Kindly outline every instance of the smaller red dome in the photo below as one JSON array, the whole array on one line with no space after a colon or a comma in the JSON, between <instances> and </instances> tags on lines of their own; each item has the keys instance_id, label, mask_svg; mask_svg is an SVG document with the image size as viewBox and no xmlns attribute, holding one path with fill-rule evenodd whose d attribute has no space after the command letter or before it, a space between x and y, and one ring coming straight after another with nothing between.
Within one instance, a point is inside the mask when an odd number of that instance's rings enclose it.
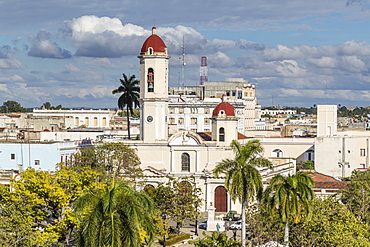
<instances>
[{"instance_id":1,"label":"smaller red dome","mask_svg":"<svg viewBox=\"0 0 370 247\"><path fill-rule=\"evenodd\" d=\"M148 37L144 43L143 44L141 51L141 53L143 53L147 52L150 47L153 48L153 52L166 52L166 46L164 42L156 33L156 27L153 27L152 30L152 35Z\"/></svg>"},{"instance_id":2,"label":"smaller red dome","mask_svg":"<svg viewBox=\"0 0 370 247\"><path fill-rule=\"evenodd\" d=\"M230 103L226 102L221 102L223 103L218 104L214 110L212 116L214 117L219 115L220 111L224 111L224 114L228 117L230 116L235 117L235 109Z\"/></svg>"}]
</instances>

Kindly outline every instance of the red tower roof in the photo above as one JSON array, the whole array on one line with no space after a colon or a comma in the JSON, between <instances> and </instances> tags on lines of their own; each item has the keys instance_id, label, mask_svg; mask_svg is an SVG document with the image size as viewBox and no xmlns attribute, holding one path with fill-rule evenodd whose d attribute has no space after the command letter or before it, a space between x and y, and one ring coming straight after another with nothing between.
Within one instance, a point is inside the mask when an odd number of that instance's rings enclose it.
<instances>
[{"instance_id":1,"label":"red tower roof","mask_svg":"<svg viewBox=\"0 0 370 247\"><path fill-rule=\"evenodd\" d=\"M166 46L164 42L156 33L156 27L153 27L152 30L152 35L148 37L144 43L143 44L141 51L141 53L146 53L151 46L153 48L153 52L166 52Z\"/></svg>"},{"instance_id":2,"label":"red tower roof","mask_svg":"<svg viewBox=\"0 0 370 247\"><path fill-rule=\"evenodd\" d=\"M236 117L235 116L235 109L230 103L226 102L221 102L223 103L218 104L214 110L212 116L218 116L221 110L223 110L225 115L229 117L230 116Z\"/></svg>"}]
</instances>

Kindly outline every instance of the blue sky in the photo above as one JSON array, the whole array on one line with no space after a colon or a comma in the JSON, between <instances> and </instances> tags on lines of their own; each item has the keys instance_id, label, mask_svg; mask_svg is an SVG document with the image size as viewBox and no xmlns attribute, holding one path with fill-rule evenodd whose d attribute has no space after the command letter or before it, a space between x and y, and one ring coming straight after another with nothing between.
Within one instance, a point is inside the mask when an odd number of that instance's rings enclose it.
<instances>
[{"instance_id":1,"label":"blue sky","mask_svg":"<svg viewBox=\"0 0 370 247\"><path fill-rule=\"evenodd\" d=\"M139 75L138 55L142 44L151 33L151 26L157 26L157 32L165 42L171 57L170 64L170 86L177 86L181 63L181 43L184 36L186 58L185 85L199 85L200 56L207 56L209 68L208 76L211 81L223 81L229 78L242 78L256 84L258 101L262 106L271 105L271 99L281 106L311 106L315 104L339 104L349 106L368 106L370 98L370 10L368 0L322 0L318 1L290 0L232 0L228 1L208 0L169 1L97 0L76 0L72 1L40 0L34 1L18 0L12 1L0 0L0 103L9 100L16 100L26 107L38 107L48 100L53 105L72 107L115 108L118 95L112 95L111 91L118 86L122 73Z\"/></svg>"}]
</instances>

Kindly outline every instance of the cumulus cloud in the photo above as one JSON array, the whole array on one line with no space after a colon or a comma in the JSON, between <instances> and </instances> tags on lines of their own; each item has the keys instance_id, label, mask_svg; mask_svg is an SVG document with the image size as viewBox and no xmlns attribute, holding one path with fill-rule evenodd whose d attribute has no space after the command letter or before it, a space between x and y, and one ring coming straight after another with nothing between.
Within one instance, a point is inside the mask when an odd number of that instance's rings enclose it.
<instances>
[{"instance_id":1,"label":"cumulus cloud","mask_svg":"<svg viewBox=\"0 0 370 247\"><path fill-rule=\"evenodd\" d=\"M65 49L62 49L56 42L52 42L51 38L51 34L47 31L41 30L36 36L33 40L32 45L29 52L28 53L29 56L45 58L53 58L60 59L71 58L71 52Z\"/></svg>"},{"instance_id":2,"label":"cumulus cloud","mask_svg":"<svg viewBox=\"0 0 370 247\"><path fill-rule=\"evenodd\" d=\"M12 48L8 45L4 45L0 47L0 59L8 58L8 54L11 49Z\"/></svg>"},{"instance_id":3,"label":"cumulus cloud","mask_svg":"<svg viewBox=\"0 0 370 247\"><path fill-rule=\"evenodd\" d=\"M235 48L237 42L232 40L224 40L218 39L214 39L208 43L208 47L206 48L213 50L221 50L223 51Z\"/></svg>"},{"instance_id":4,"label":"cumulus cloud","mask_svg":"<svg viewBox=\"0 0 370 247\"><path fill-rule=\"evenodd\" d=\"M325 57L346 56L370 56L370 46L367 42L363 41L359 41L357 42L352 40L344 42L338 45L330 45L315 47L311 47L306 45L298 46L294 46L290 47L282 45L278 45L274 48L263 49L263 56L265 60L272 61L277 60L296 59L319 58Z\"/></svg>"},{"instance_id":5,"label":"cumulus cloud","mask_svg":"<svg viewBox=\"0 0 370 247\"><path fill-rule=\"evenodd\" d=\"M102 73L98 71L95 71L91 69L83 69L79 68L72 64L67 64L66 66L65 64L65 69L61 71L51 72L47 72L45 76L45 79L51 82L60 82L65 85L74 86L78 86L74 84L78 82L80 83L84 81L85 85L89 83L90 82L94 82L98 83L102 81L103 77Z\"/></svg>"},{"instance_id":6,"label":"cumulus cloud","mask_svg":"<svg viewBox=\"0 0 370 247\"><path fill-rule=\"evenodd\" d=\"M208 59L210 66L220 68L228 68L232 66L233 64L231 58L229 57L224 53L219 51L213 54L211 54L208 56L209 60Z\"/></svg>"},{"instance_id":7,"label":"cumulus cloud","mask_svg":"<svg viewBox=\"0 0 370 247\"><path fill-rule=\"evenodd\" d=\"M187 27L179 25L175 28L158 28L158 34L162 37L168 48L168 50L175 54L182 54L183 39L185 43L185 53L190 54L202 52L206 48L208 40L201 34L191 27Z\"/></svg>"},{"instance_id":8,"label":"cumulus cloud","mask_svg":"<svg viewBox=\"0 0 370 247\"><path fill-rule=\"evenodd\" d=\"M111 58L132 55L138 55L141 47L147 37L151 34L151 30L147 30L140 26L134 25L129 23L124 25L118 18L101 17L93 16L83 16L66 22L66 26L62 31L63 35L69 39L73 46L77 48L76 55L90 57L106 57ZM165 42L172 54L182 54L182 45L183 37L186 41L185 53L191 53L202 51L206 45L207 41L203 36L192 28L181 26L174 28L158 28L157 32Z\"/></svg>"},{"instance_id":9,"label":"cumulus cloud","mask_svg":"<svg viewBox=\"0 0 370 247\"><path fill-rule=\"evenodd\" d=\"M249 49L259 51L265 50L265 49L269 47L266 45L241 39L242 40L240 40L236 42L239 48L242 49Z\"/></svg>"},{"instance_id":10,"label":"cumulus cloud","mask_svg":"<svg viewBox=\"0 0 370 247\"><path fill-rule=\"evenodd\" d=\"M0 59L0 69L18 69L22 68L22 63L18 60L13 58L10 58L6 59Z\"/></svg>"},{"instance_id":11,"label":"cumulus cloud","mask_svg":"<svg viewBox=\"0 0 370 247\"><path fill-rule=\"evenodd\" d=\"M338 64L336 59L331 57L323 57L319 58L309 58L306 60L308 64L313 65L319 68L335 68Z\"/></svg>"},{"instance_id":12,"label":"cumulus cloud","mask_svg":"<svg viewBox=\"0 0 370 247\"><path fill-rule=\"evenodd\" d=\"M15 74L7 76L4 75L0 76L0 82L7 82L5 83L14 82L23 82L24 80L22 76Z\"/></svg>"}]
</instances>

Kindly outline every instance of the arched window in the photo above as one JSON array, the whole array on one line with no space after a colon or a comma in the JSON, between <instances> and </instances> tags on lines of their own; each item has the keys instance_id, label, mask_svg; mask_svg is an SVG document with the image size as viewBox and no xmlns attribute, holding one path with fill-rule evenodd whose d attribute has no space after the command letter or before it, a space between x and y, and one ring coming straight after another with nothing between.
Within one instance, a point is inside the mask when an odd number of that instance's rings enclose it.
<instances>
[{"instance_id":1,"label":"arched window","mask_svg":"<svg viewBox=\"0 0 370 247\"><path fill-rule=\"evenodd\" d=\"M181 156L181 171L191 172L190 171L190 155L187 153L183 153Z\"/></svg>"},{"instance_id":2,"label":"arched window","mask_svg":"<svg viewBox=\"0 0 370 247\"><path fill-rule=\"evenodd\" d=\"M274 149L272 152L272 156L275 157L283 157L283 151L280 149Z\"/></svg>"},{"instance_id":3,"label":"arched window","mask_svg":"<svg viewBox=\"0 0 370 247\"><path fill-rule=\"evenodd\" d=\"M87 117L85 117L85 124L88 128L89 124L89 118Z\"/></svg>"},{"instance_id":4,"label":"arched window","mask_svg":"<svg viewBox=\"0 0 370 247\"><path fill-rule=\"evenodd\" d=\"M144 190L146 193L150 195L151 194L154 192L155 188L153 185L149 184L147 184L146 186L145 184Z\"/></svg>"},{"instance_id":5,"label":"arched window","mask_svg":"<svg viewBox=\"0 0 370 247\"><path fill-rule=\"evenodd\" d=\"M78 126L79 124L79 117L76 117L75 120L75 125Z\"/></svg>"},{"instance_id":6,"label":"arched window","mask_svg":"<svg viewBox=\"0 0 370 247\"><path fill-rule=\"evenodd\" d=\"M224 142L225 140L225 131L223 127L222 126L219 130L219 140L220 142Z\"/></svg>"},{"instance_id":7,"label":"arched window","mask_svg":"<svg viewBox=\"0 0 370 247\"><path fill-rule=\"evenodd\" d=\"M148 71L147 79L148 87L148 92L154 92L154 70L151 68L149 68Z\"/></svg>"}]
</instances>

